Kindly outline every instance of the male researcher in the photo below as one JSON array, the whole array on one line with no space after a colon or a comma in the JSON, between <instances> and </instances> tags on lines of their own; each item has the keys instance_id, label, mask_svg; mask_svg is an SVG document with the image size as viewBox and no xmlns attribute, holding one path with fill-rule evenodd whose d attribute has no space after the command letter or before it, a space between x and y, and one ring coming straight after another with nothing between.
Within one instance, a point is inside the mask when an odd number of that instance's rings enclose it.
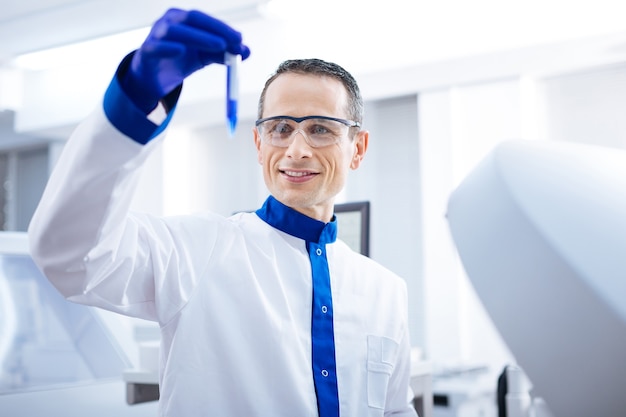
<instances>
[{"instance_id":1,"label":"male researcher","mask_svg":"<svg viewBox=\"0 0 626 417\"><path fill-rule=\"evenodd\" d=\"M355 79L340 66L316 59L285 61L267 82L260 98L254 141L270 195L259 210L226 218L209 212L183 216L161 217L128 212L143 161L162 141L187 76L210 64L223 64L225 51L247 58L250 53L238 31L201 12L170 9L156 22L143 45L122 61L105 94L102 104L78 127L65 146L29 228L32 255L40 269L68 300L158 322L161 332L159 416L179 417L217 416L224 417L324 417L415 416L409 384L410 369L406 287L399 277L336 239L337 226L333 211L335 197L344 185L349 170L358 168L368 146L368 132L361 128L363 104Z\"/></svg>"}]
</instances>

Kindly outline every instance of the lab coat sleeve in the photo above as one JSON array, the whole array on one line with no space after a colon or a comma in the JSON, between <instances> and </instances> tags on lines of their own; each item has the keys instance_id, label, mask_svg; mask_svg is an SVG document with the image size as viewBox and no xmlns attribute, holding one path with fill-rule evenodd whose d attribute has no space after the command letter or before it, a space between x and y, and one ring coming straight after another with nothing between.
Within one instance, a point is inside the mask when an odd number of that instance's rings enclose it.
<instances>
[{"instance_id":1,"label":"lab coat sleeve","mask_svg":"<svg viewBox=\"0 0 626 417\"><path fill-rule=\"evenodd\" d=\"M157 321L166 320L155 301L155 293L160 275L175 274L173 270L179 263L169 261L176 256L176 246L168 235L167 225L162 220L145 216L131 216L128 212L140 174L140 167L161 139L157 138L144 145L121 132L112 122L115 117L125 117L121 112L116 116L106 109L107 106L129 107L127 101L114 79L105 96L104 104L79 125L66 144L57 162L29 226L29 239L32 257L42 272L65 297L72 301L100 307L124 314ZM138 124L157 133L162 127L146 122L146 115L125 113L128 118L140 118ZM170 304L180 303L180 294L188 289L176 287L176 293L170 295ZM156 234L166 243L153 243ZM179 307L172 305L169 311Z\"/></svg>"}]
</instances>

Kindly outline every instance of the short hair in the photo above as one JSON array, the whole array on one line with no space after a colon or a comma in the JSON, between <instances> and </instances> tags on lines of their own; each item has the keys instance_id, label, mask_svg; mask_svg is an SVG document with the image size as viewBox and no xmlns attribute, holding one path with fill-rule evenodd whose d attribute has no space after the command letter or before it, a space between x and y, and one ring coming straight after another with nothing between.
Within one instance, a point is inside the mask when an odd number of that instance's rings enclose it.
<instances>
[{"instance_id":1,"label":"short hair","mask_svg":"<svg viewBox=\"0 0 626 417\"><path fill-rule=\"evenodd\" d=\"M266 92L268 88L275 79L282 74L291 73L331 77L341 82L348 92L348 117L357 122L362 123L364 108L363 101L358 84L352 75L338 64L321 60L321 59L312 58L310 59L299 59L287 60L281 63L275 72L266 82L261 94L258 105L258 118L262 118L263 114Z\"/></svg>"}]
</instances>

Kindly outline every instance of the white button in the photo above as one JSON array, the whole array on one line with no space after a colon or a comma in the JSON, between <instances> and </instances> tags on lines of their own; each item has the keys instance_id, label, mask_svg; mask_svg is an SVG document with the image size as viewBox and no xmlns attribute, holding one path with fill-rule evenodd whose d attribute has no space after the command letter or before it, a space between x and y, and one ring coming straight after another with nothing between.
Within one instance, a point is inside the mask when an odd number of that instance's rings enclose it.
<instances>
[{"instance_id":1,"label":"white button","mask_svg":"<svg viewBox=\"0 0 626 417\"><path fill-rule=\"evenodd\" d=\"M316 251L316 253L319 257L320 256L322 255L322 251L319 247Z\"/></svg>"},{"instance_id":2,"label":"white button","mask_svg":"<svg viewBox=\"0 0 626 417\"><path fill-rule=\"evenodd\" d=\"M324 314L326 314L328 310L327 306L323 306L322 305L321 310Z\"/></svg>"},{"instance_id":3,"label":"white button","mask_svg":"<svg viewBox=\"0 0 626 417\"><path fill-rule=\"evenodd\" d=\"M327 377L329 373L328 372L328 371L324 369L324 370L321 371L322 376Z\"/></svg>"}]
</instances>

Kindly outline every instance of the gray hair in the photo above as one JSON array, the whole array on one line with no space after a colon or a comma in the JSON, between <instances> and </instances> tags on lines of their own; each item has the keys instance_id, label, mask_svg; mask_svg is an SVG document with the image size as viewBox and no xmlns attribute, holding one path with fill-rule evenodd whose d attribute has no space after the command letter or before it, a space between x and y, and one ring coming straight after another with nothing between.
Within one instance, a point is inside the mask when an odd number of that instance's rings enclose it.
<instances>
[{"instance_id":1,"label":"gray hair","mask_svg":"<svg viewBox=\"0 0 626 417\"><path fill-rule=\"evenodd\" d=\"M350 119L357 122L362 123L364 108L363 101L358 84L351 74L339 65L318 59L296 59L294 60L287 60L281 63L274 74L267 80L261 94L258 105L258 118L262 118L263 114L266 92L271 83L279 76L286 73L308 74L320 76L327 76L335 79L341 82L347 90L349 98L347 112Z\"/></svg>"}]
</instances>

